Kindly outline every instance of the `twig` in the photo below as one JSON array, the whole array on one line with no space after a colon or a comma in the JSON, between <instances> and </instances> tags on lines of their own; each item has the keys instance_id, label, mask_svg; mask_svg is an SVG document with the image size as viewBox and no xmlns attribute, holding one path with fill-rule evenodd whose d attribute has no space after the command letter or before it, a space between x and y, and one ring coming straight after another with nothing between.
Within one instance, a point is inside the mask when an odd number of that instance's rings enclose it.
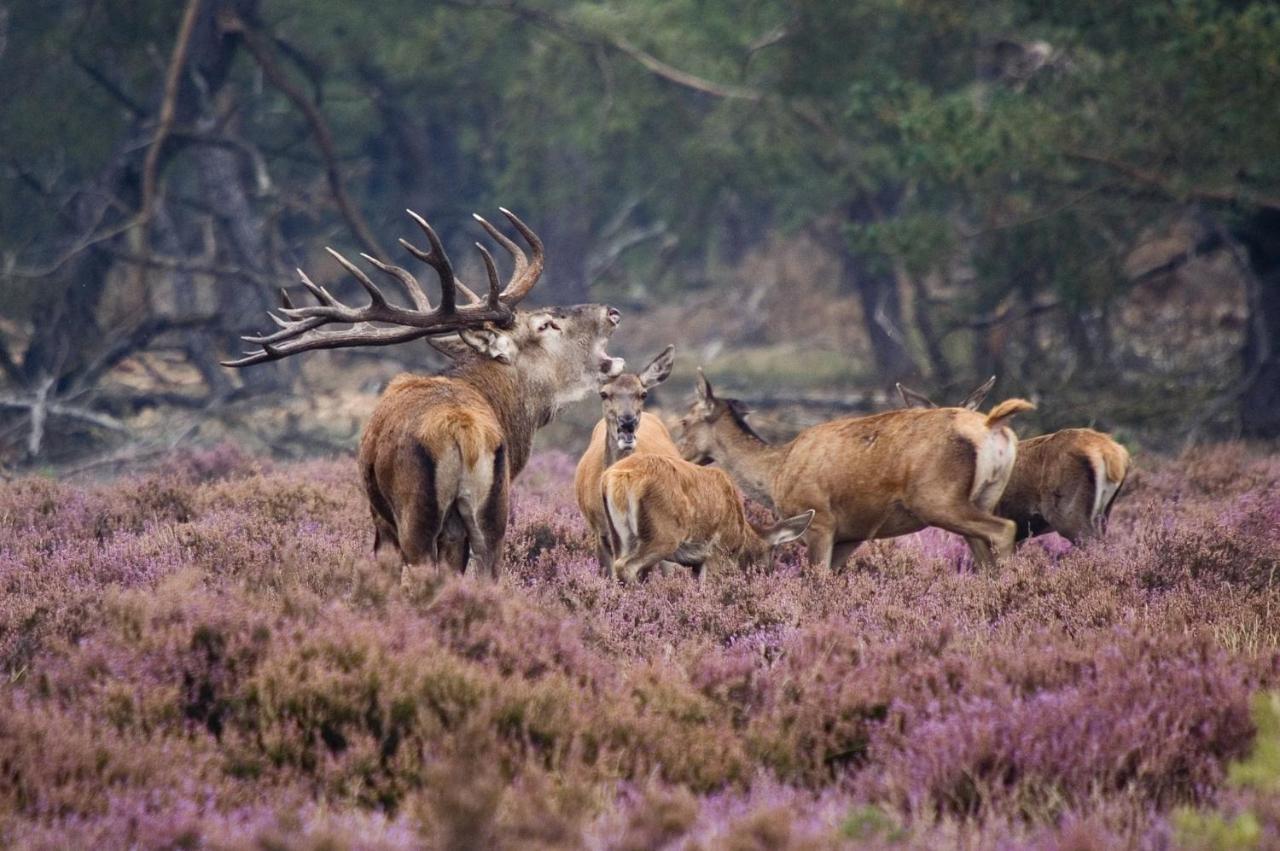
<instances>
[{"instance_id":1,"label":"twig","mask_svg":"<svg viewBox=\"0 0 1280 851\"><path fill-rule=\"evenodd\" d=\"M1019 321L1059 308L1062 304L1056 299L1048 299L1030 305L1021 311L1006 310L969 320L954 323L948 328L947 333L962 329L983 329L1008 322Z\"/></svg>"},{"instance_id":2,"label":"twig","mask_svg":"<svg viewBox=\"0 0 1280 851\"><path fill-rule=\"evenodd\" d=\"M98 458L74 467L61 470L60 475L64 477L70 477L103 467L137 462L170 453L199 428L199 423L189 426L172 439L158 445L136 444L133 448L125 449L107 456Z\"/></svg>"},{"instance_id":3,"label":"twig","mask_svg":"<svg viewBox=\"0 0 1280 851\"><path fill-rule=\"evenodd\" d=\"M1179 188L1163 175L1108 156L1084 151L1070 151L1067 155L1074 159L1103 166L1128 178L1134 182L1146 185L1171 198L1178 200L1186 199L1218 204L1240 205L1280 210L1280 198L1254 194L1250 192L1228 188L1189 187Z\"/></svg>"},{"instance_id":4,"label":"twig","mask_svg":"<svg viewBox=\"0 0 1280 851\"><path fill-rule=\"evenodd\" d=\"M146 256L136 254L112 247L107 247L103 249L112 256L126 263L171 271L225 278L246 278L267 286L278 286L293 285L297 281L282 275L265 274L244 267L233 265L212 265L170 256L153 254Z\"/></svg>"}]
</instances>

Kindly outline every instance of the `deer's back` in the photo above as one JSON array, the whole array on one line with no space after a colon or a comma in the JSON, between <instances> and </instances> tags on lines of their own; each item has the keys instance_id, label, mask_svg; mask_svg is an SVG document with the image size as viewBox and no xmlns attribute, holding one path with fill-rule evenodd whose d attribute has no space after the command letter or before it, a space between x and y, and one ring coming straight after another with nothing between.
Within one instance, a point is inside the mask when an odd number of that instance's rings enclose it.
<instances>
[{"instance_id":1,"label":"deer's back","mask_svg":"<svg viewBox=\"0 0 1280 851\"><path fill-rule=\"evenodd\" d=\"M612 501L620 504L624 498L640 505L644 516L654 529L677 530L680 541L712 545L733 551L740 547L746 521L741 497L729 475L720 469L700 466L684 460L680 456L635 454L614 464L604 473L604 487Z\"/></svg>"},{"instance_id":2,"label":"deer's back","mask_svg":"<svg viewBox=\"0 0 1280 851\"><path fill-rule=\"evenodd\" d=\"M913 498L932 489L972 488L980 455L993 434L984 415L960 408L929 409L901 409L863 417L841 419L811 427L794 438L774 478L775 505L784 516L812 508L830 513L836 520L839 533L855 539L874 531L879 538L912 532L924 527L908 509ZM995 435L1011 444L1016 439L1007 428Z\"/></svg>"}]
</instances>

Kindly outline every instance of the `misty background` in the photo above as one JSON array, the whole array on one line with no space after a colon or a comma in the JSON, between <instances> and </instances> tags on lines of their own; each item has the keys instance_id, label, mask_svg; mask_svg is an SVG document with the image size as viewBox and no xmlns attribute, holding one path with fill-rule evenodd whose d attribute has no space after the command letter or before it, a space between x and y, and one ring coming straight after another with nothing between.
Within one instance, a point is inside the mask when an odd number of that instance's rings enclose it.
<instances>
[{"instance_id":1,"label":"misty background","mask_svg":"<svg viewBox=\"0 0 1280 851\"><path fill-rule=\"evenodd\" d=\"M1024 394L1041 404L1023 431L1094 424L1137 446L1173 451L1191 442L1280 436L1280 11L1274 3L1085 0L956 4L948 0L662 0L616 3L515 0L357 4L324 0L0 0L0 466L66 469L138 457L186 442L231 440L260 451L296 455L350 448L381 386L400 369L438 370L444 362L426 343L305 355L236 372L216 363L243 350L239 335L264 331L282 286L303 302L294 266L354 304L366 298L322 248L369 253L410 267L433 293L434 277L395 243L415 233L405 207L432 221L466 279L482 279L471 212L494 219L498 205L516 210L545 240L549 267L531 303L609 302L625 313L612 347L635 369L669 342L677 344L677 373L655 404L680 410L698 364L722 387L754 404L766 431L897 405L895 381L954 402L992 373L1000 377L991 399ZM588 400L545 435L544 444L580 448L598 408Z\"/></svg>"}]
</instances>

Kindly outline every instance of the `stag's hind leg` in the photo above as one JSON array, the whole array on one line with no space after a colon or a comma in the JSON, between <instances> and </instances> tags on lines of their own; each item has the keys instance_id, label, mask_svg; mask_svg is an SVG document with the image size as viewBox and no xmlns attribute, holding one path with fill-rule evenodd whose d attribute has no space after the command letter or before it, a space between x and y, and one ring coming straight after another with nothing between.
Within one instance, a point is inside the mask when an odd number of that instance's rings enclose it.
<instances>
[{"instance_id":1,"label":"stag's hind leg","mask_svg":"<svg viewBox=\"0 0 1280 851\"><path fill-rule=\"evenodd\" d=\"M472 474L459 496L458 511L466 528L474 569L478 572L496 581L499 576L499 567L509 514L509 484L504 453L500 446L488 477Z\"/></svg>"}]
</instances>

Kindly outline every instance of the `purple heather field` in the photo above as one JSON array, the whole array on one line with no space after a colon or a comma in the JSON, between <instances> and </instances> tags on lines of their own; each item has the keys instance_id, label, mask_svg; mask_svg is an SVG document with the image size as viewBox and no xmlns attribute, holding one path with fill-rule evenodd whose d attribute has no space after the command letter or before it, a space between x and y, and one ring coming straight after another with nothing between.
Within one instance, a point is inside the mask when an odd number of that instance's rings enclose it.
<instances>
[{"instance_id":1,"label":"purple heather field","mask_svg":"<svg viewBox=\"0 0 1280 851\"><path fill-rule=\"evenodd\" d=\"M700 586L683 574L622 588L599 577L571 492L573 459L553 452L537 456L518 482L503 578L497 585L374 561L371 529L352 458L277 465L222 448L174 456L151 472L94 484L26 477L0 485L0 846L27 848L705 848L1171 848L1194 844L1180 829L1180 813L1251 811L1250 847L1280 847L1280 808L1226 782L1230 765L1249 756L1256 732L1251 700L1280 684L1280 457L1231 443L1169 459L1140 455L1105 541L1077 550L1055 536L1034 540L995 573L975 574L960 539L935 531L865 547L837 574L801 568L798 548L787 548L773 567L713 576Z\"/></svg>"}]
</instances>

